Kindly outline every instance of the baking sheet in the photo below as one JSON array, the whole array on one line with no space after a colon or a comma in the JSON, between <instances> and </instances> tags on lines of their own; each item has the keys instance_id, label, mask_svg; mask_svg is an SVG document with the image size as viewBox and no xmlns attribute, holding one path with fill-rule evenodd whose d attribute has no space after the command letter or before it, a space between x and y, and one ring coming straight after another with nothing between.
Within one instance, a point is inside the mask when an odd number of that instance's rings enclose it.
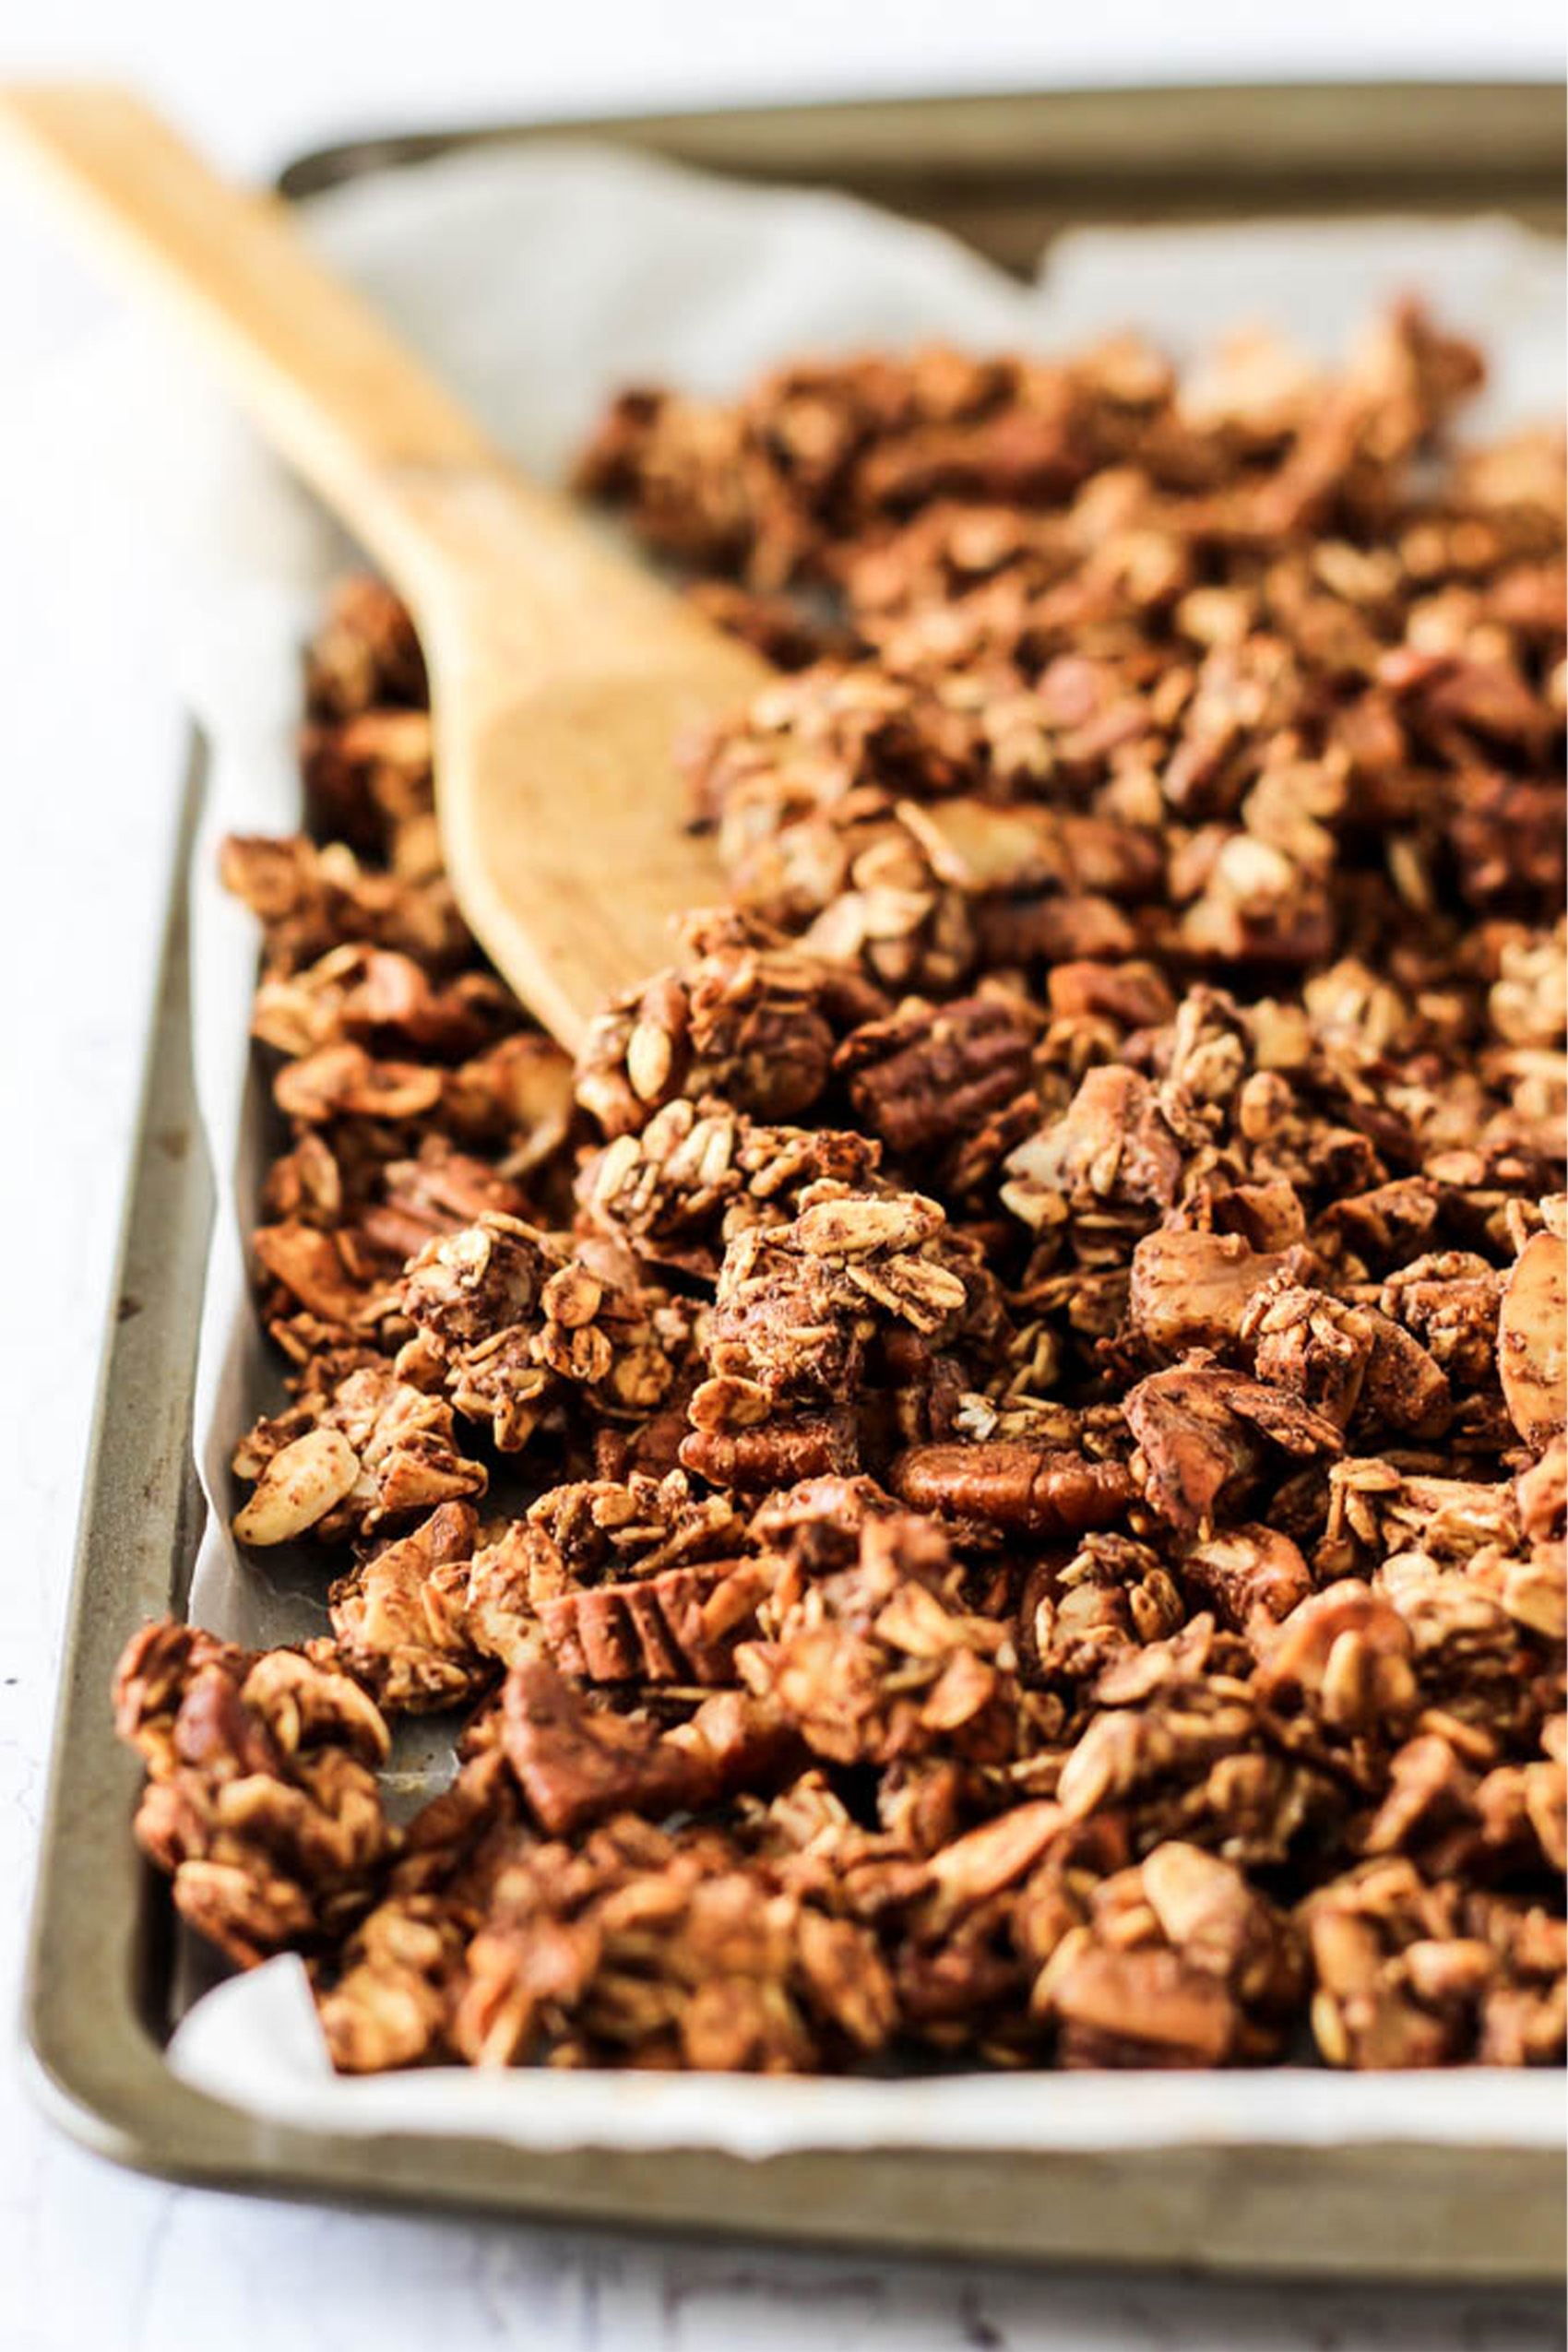
<instances>
[{"instance_id":1,"label":"baking sheet","mask_svg":"<svg viewBox=\"0 0 1568 2352\"><path fill-rule=\"evenodd\" d=\"M1240 324L1274 323L1326 362L1384 299L1411 288L1431 292L1446 321L1479 334L1500 359L1486 422L1555 409L1561 398L1562 293L1560 249L1502 220L1076 232L1058 242L1038 285L1019 286L946 239L836 196L741 188L615 151L554 148L531 154L473 154L334 193L310 208L312 237L438 365L506 446L540 473L556 474L607 394L640 375L722 395L783 356L932 339L1051 349L1135 325L1183 355ZM1258 2139L1317 2145L1370 2140L1550 2147L1562 2134L1556 2079L1503 2073L1348 2078L1313 2069L1210 2076L958 2076L882 2083L434 2071L355 2082L331 2076L298 1962L286 1958L205 1993L175 2033L170 2061L187 2081L274 2120L355 2132L481 2133L527 2147L683 2145L751 2156L834 2146L1113 2148ZM231 1639L263 1645L320 1630L320 1554L244 1562L226 1535L236 1496L226 1464L236 1438L279 1393L278 1371L255 1327L243 1257L272 1125L265 1084L244 1045L256 954L253 921L215 886L215 840L224 831L291 830L297 818L298 648L347 550L337 533L241 430L155 364L121 377L126 431L164 420L138 479L156 504L172 638L183 650L183 683L213 742L212 779L193 884L196 1084L220 1189L198 1364L195 1439L212 1512L192 1588L192 1614ZM412 1726L395 1760L413 1778L438 1767L441 1730Z\"/></svg>"}]
</instances>

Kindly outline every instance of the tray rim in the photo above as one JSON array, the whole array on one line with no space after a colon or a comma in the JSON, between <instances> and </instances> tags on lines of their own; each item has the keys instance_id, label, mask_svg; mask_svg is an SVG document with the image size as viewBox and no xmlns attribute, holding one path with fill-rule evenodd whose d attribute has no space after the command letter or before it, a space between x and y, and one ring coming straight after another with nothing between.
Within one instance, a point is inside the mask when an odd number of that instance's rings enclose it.
<instances>
[{"instance_id":1,"label":"tray rim","mask_svg":"<svg viewBox=\"0 0 1568 2352\"><path fill-rule=\"evenodd\" d=\"M107 1667L136 1621L182 1603L202 1510L188 1446L190 1384L213 1191L189 1073L186 881L203 779L204 750L194 731L83 1492L25 1979L25 2079L50 2116L99 2155L167 2178L272 2194L512 2210L658 2230L713 2231L967 2253L1162 2265L1177 2259L1215 2273L1556 2280L1562 2274L1562 2154L1536 2143L1458 2148L1402 2137L1326 2149L1253 2138L1212 2147L1146 2145L1097 2158L1050 2148L999 2156L933 2150L818 2151L755 2160L683 2150L532 2152L474 2138L358 2137L264 2123L180 2080L168 2066L136 1990L134 1960L157 1929L151 1879L124 1831L140 1774L107 1728ZM1363 2170L1386 2197L1396 2175L1410 2177L1420 2243L1400 2244L1397 2215L1373 2248L1260 2242L1214 2218L1224 2200L1261 2188L1283 2212ZM1161 2231L1018 2239L1016 2215L990 2219L983 2199L955 2231L953 2176L1006 2204L1009 2177L1092 2219L1094 2205L1158 2197L1172 2172L1191 2174L1212 2236L1200 2245ZM449 146L557 135L656 133L663 124L884 114L1010 103L964 98L762 108L414 136L421 158ZM1501 2195L1516 2226L1492 2249L1420 2226L1424 2211ZM282 176L336 155L384 169L386 141L315 150ZM98 1825L92 1870L74 1833ZM116 1550L131 1562L107 1582L106 1556ZM115 1929L126 1929L115 1966L104 1966ZM1555 84L1496 85L1552 95ZM168 1273L171 1218L178 1259Z\"/></svg>"},{"instance_id":2,"label":"tray rim","mask_svg":"<svg viewBox=\"0 0 1568 2352\"><path fill-rule=\"evenodd\" d=\"M1563 78L1433 77L1093 85L745 102L730 107L600 113L565 111L525 121L503 118L434 128L385 126L307 148L289 160L277 173L276 190L291 200L310 196L370 172L408 166L459 149L529 141L597 138L647 146L698 160L690 149L724 152L735 170L737 148L762 137L872 136L880 151L862 161L974 180L999 176L997 141L1047 127L1075 138L1065 171L1049 152L1030 160L1041 181L1062 181L1084 167L1083 141L1096 141L1095 175L1106 184L1125 184L1130 173L1168 182L1174 152L1195 150L1217 176L1233 184L1276 175L1280 160L1262 131L1292 130L1313 172L1363 185L1386 179L1489 169L1515 181L1537 176L1560 196L1564 148ZM983 172L946 150L914 159L881 148L880 143L915 131L956 133L973 114L986 116L993 142ZM1365 154L1361 132L1372 117L1400 137L1376 158ZM1216 122L1241 137L1217 160L1210 151ZM1150 131L1166 133L1166 148L1146 157ZM1107 125L1118 131L1119 147L1099 148ZM778 156L774 148L756 159L765 172ZM1423 144L1441 133L1436 152Z\"/></svg>"}]
</instances>

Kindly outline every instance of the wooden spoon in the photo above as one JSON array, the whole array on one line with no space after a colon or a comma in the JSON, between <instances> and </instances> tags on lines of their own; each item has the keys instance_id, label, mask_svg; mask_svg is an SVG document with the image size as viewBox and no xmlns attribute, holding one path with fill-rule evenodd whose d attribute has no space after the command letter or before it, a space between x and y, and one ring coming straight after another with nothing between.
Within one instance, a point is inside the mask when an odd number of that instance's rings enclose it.
<instances>
[{"instance_id":1,"label":"wooden spoon","mask_svg":"<svg viewBox=\"0 0 1568 2352\"><path fill-rule=\"evenodd\" d=\"M113 88L40 87L0 90L0 117L117 257L137 269L197 332L252 420L357 538L410 605L431 677L440 829L445 864L466 920L522 1001L572 1051L601 1002L670 960L671 915L715 897L718 872L707 844L684 829L673 751L683 732L745 699L770 673L756 655L707 624L675 593L605 546L565 500L527 481L368 308L308 254L279 204L226 186L139 101Z\"/></svg>"}]
</instances>

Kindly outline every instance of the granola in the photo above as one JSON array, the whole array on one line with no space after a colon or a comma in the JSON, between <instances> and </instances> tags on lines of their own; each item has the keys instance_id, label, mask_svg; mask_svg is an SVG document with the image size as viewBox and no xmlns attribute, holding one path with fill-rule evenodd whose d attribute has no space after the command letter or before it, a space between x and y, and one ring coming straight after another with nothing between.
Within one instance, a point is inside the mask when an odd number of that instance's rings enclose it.
<instances>
[{"instance_id":1,"label":"granola","mask_svg":"<svg viewBox=\"0 0 1568 2352\"><path fill-rule=\"evenodd\" d=\"M1564 2050L1564 1278L1563 499L1561 451L1544 435L1465 450L1450 432L1481 361L1409 303L1375 324L1335 376L1254 336L1182 374L1130 338L1064 362L939 350L786 368L729 404L635 388L610 409L579 472L779 674L688 752L692 820L714 837L725 899L687 914L666 968L601 1013L574 1068L483 964L440 869L424 662L408 613L377 582L345 583L307 656L303 834L225 844L222 872L263 929L254 1028L286 1134L266 1181L251 1259L285 1388L239 1445L237 1540L318 1568L330 1632L260 1657L178 1623L145 1628L121 1661L116 1719L148 1766L136 1833L189 1921L237 1964L303 1954L335 2064L355 2073L434 2061L802 2069L1259 2065L1315 2049L1333 2067L1550 2063ZM380 1795L393 1721L466 1709L452 1785L399 1824Z\"/></svg>"}]
</instances>

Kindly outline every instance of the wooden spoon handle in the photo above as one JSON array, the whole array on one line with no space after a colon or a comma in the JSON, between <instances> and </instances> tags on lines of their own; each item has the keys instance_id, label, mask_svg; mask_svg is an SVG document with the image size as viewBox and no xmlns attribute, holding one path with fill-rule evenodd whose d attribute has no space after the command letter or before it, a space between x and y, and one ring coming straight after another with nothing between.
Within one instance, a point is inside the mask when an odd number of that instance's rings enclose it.
<instances>
[{"instance_id":1,"label":"wooden spoon handle","mask_svg":"<svg viewBox=\"0 0 1568 2352\"><path fill-rule=\"evenodd\" d=\"M197 336L250 417L399 585L417 611L456 587L479 594L503 570L538 650L541 619L556 661L567 652L576 615L610 595L622 606L659 601L651 585L598 544L563 500L520 477L444 388L357 297L312 257L279 202L227 185L148 108L119 88L54 85L0 89L0 126L42 166L116 260L132 267Z\"/></svg>"}]
</instances>

